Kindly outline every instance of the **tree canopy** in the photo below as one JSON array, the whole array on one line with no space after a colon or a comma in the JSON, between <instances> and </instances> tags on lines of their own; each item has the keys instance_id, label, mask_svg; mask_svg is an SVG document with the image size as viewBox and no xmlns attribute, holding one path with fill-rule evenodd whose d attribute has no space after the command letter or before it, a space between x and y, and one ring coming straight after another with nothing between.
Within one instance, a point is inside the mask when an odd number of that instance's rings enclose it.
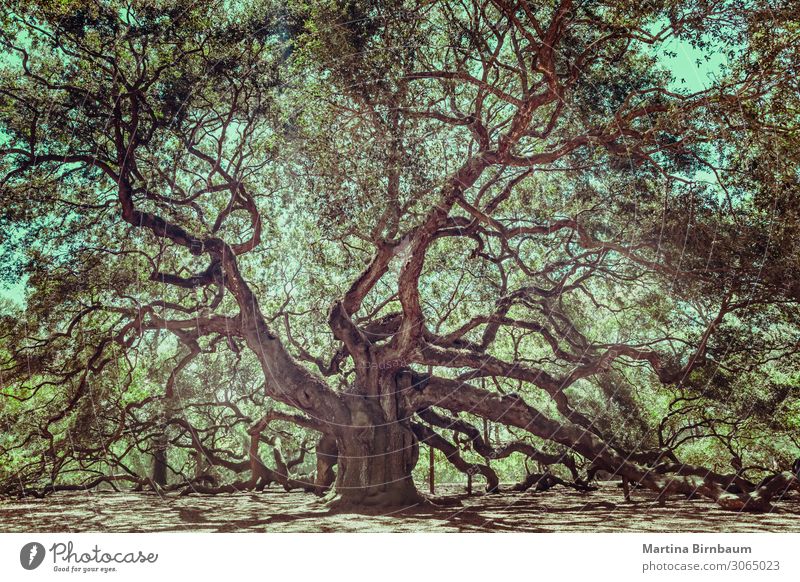
<instances>
[{"instance_id":1,"label":"tree canopy","mask_svg":"<svg viewBox=\"0 0 800 582\"><path fill-rule=\"evenodd\" d=\"M330 495L333 504L386 506L419 502L420 449L434 448L453 465L453 475L480 475L490 493L517 479L529 485L548 479L586 490L599 470L667 495L704 496L729 509L765 509L798 481L789 468L800 453L800 218L798 158L798 6L794 1L658 0L636 3L607 0L384 0L229 1L3 0L0 33L0 183L4 282L23 281L24 296L4 299L0 328L0 493L33 495L106 484L217 494L271 483ZM674 64L686 53L699 59L694 78Z\"/></svg>"}]
</instances>

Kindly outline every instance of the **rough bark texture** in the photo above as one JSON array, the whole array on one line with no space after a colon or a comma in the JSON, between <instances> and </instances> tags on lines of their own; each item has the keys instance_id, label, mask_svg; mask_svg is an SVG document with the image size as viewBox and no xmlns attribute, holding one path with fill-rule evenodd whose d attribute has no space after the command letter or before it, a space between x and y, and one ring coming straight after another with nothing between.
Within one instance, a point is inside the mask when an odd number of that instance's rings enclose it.
<instances>
[{"instance_id":1,"label":"rough bark texture","mask_svg":"<svg viewBox=\"0 0 800 582\"><path fill-rule=\"evenodd\" d=\"M403 405L403 393L410 388L410 375L391 372L379 374L379 386L366 392L374 396L351 394L346 399L350 415L350 426L338 428L336 438L338 457L335 487L337 498L333 501L334 506L390 507L414 505L425 501L418 492L411 476L419 455L419 447L408 417L407 410Z\"/></svg>"},{"instance_id":2,"label":"rough bark texture","mask_svg":"<svg viewBox=\"0 0 800 582\"><path fill-rule=\"evenodd\" d=\"M166 434L162 432L154 441L152 479L155 485L163 487L167 484L168 464L168 442Z\"/></svg>"}]
</instances>

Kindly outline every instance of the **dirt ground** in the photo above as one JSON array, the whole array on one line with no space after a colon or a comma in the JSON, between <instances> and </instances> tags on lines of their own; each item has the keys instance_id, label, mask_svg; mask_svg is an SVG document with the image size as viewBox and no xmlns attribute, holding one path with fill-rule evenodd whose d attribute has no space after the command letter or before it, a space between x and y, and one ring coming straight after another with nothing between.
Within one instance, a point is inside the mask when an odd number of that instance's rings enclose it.
<instances>
[{"instance_id":1,"label":"dirt ground","mask_svg":"<svg viewBox=\"0 0 800 582\"><path fill-rule=\"evenodd\" d=\"M595 492L583 493L561 488L539 493L533 492L467 496L456 486L444 487L437 507L423 507L388 514L368 516L331 512L313 495L298 492L286 493L274 487L262 493L252 492L212 496L191 495L182 497L172 494L162 497L152 493L85 492L56 494L43 499L0 500L0 532L145 532L168 531L225 532L650 532L800 532L800 497L795 494L777 504L775 511L767 514L735 513L721 510L713 503L701 500L670 499L665 507L658 507L651 492L634 490L632 502L626 503L615 484L608 483Z\"/></svg>"}]
</instances>

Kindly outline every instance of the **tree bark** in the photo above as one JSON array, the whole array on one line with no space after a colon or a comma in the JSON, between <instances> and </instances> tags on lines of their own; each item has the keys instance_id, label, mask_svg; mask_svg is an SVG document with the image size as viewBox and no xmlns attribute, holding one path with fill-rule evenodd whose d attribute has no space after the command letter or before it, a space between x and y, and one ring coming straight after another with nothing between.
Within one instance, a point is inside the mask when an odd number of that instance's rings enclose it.
<instances>
[{"instance_id":1,"label":"tree bark","mask_svg":"<svg viewBox=\"0 0 800 582\"><path fill-rule=\"evenodd\" d=\"M770 482L748 491L735 493L728 490L735 478L719 475L706 469L685 464L681 465L674 472L661 474L650 468L642 467L630 461L610 448L599 438L578 426L552 420L527 404L518 396L498 396L462 382L441 378L435 378L413 394L418 410L434 405L443 407L453 412L468 412L526 430L537 436L569 447L586 458L591 458L598 467L659 493L659 502L663 502L671 494L690 496L698 494L715 501L725 509L736 511L767 511L771 509L771 499L779 492L800 488L800 481L789 472L776 475Z\"/></svg>"},{"instance_id":2,"label":"tree bark","mask_svg":"<svg viewBox=\"0 0 800 582\"><path fill-rule=\"evenodd\" d=\"M154 449L153 460L152 479L153 483L158 486L163 488L167 483L168 459L168 442L165 430L154 439Z\"/></svg>"},{"instance_id":3,"label":"tree bark","mask_svg":"<svg viewBox=\"0 0 800 582\"><path fill-rule=\"evenodd\" d=\"M411 375L397 370L379 374L379 390L366 390L379 395L347 394L344 399L350 412L350 425L336 429L336 443L338 452L335 496L331 504L335 507L407 507L426 502L425 498L417 491L411 475L419 455L419 444L411 428L409 415L400 402L404 390L410 389Z\"/></svg>"}]
</instances>

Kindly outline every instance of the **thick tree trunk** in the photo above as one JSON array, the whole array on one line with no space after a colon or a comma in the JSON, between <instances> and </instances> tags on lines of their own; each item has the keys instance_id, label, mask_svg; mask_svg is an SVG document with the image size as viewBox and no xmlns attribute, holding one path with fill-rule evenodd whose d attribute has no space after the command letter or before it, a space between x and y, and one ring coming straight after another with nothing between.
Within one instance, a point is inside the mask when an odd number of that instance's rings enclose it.
<instances>
[{"instance_id":1,"label":"thick tree trunk","mask_svg":"<svg viewBox=\"0 0 800 582\"><path fill-rule=\"evenodd\" d=\"M337 428L336 441L338 453L334 506L361 507L406 507L425 502L414 484L411 473L418 459L419 451L418 442L412 430L408 414L398 403L400 395L410 382L407 374L393 373L381 377L380 394L353 394L346 397L351 419L350 426Z\"/></svg>"},{"instance_id":2,"label":"thick tree trunk","mask_svg":"<svg viewBox=\"0 0 800 582\"><path fill-rule=\"evenodd\" d=\"M367 427L347 437L341 437L337 439L339 454L335 489L340 502L347 505L370 507L376 506L389 507L414 505L424 501L414 485L411 475L418 454L417 445L412 434L408 428L390 424Z\"/></svg>"}]
</instances>

